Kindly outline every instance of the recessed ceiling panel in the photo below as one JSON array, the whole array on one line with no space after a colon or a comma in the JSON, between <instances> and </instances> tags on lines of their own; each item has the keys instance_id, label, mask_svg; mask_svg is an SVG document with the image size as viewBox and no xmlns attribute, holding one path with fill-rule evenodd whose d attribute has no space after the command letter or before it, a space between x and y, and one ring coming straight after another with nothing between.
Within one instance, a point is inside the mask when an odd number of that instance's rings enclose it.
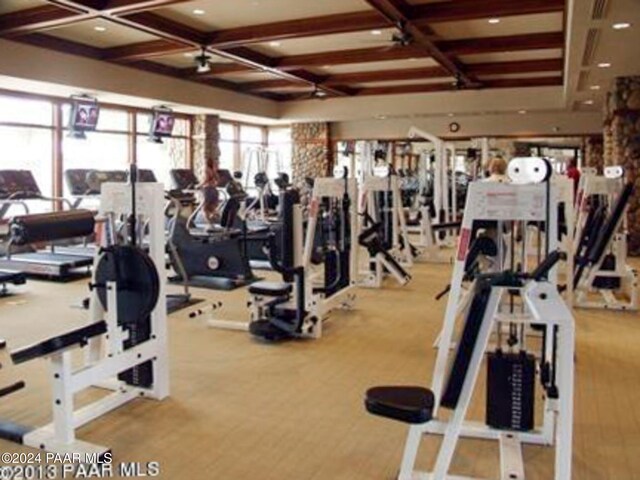
<instances>
[{"instance_id":1,"label":"recessed ceiling panel","mask_svg":"<svg viewBox=\"0 0 640 480\"><path fill-rule=\"evenodd\" d=\"M533 50L513 52L505 52L469 55L460 56L459 59L465 63L477 63L500 62L524 60L553 59L562 58L562 49L544 49L542 50Z\"/></svg>"},{"instance_id":2,"label":"recessed ceiling panel","mask_svg":"<svg viewBox=\"0 0 640 480\"><path fill-rule=\"evenodd\" d=\"M223 1L200 0L191 2L182 3L163 9L155 10L155 13L204 31L234 28L242 26L254 25L326 15L368 10L370 8L361 0L239 0Z\"/></svg>"},{"instance_id":3,"label":"recessed ceiling panel","mask_svg":"<svg viewBox=\"0 0 640 480\"><path fill-rule=\"evenodd\" d=\"M387 29L383 30L376 30L374 35L369 31L329 35L286 40L253 45L251 48L271 56L285 56L355 49L389 47L393 47L392 36L395 31L394 29Z\"/></svg>"},{"instance_id":4,"label":"recessed ceiling panel","mask_svg":"<svg viewBox=\"0 0 640 480\"><path fill-rule=\"evenodd\" d=\"M48 2L41 0L0 0L0 15L11 13L16 11L25 10L32 8L40 7L48 4Z\"/></svg>"},{"instance_id":5,"label":"recessed ceiling panel","mask_svg":"<svg viewBox=\"0 0 640 480\"><path fill-rule=\"evenodd\" d=\"M108 48L148 41L156 40L159 38L132 28L126 27L101 19L94 19L75 24L53 29L46 31L49 35L99 48Z\"/></svg>"},{"instance_id":6,"label":"recessed ceiling panel","mask_svg":"<svg viewBox=\"0 0 640 480\"><path fill-rule=\"evenodd\" d=\"M313 72L322 75L343 73L366 72L385 70L405 69L431 67L437 66L436 62L429 58L418 58L412 59L389 61L342 65L329 66L318 68L313 68Z\"/></svg>"},{"instance_id":7,"label":"recessed ceiling panel","mask_svg":"<svg viewBox=\"0 0 640 480\"><path fill-rule=\"evenodd\" d=\"M489 23L488 19L483 19L453 22L435 23L431 27L434 32L443 38L450 39L475 38L526 34L548 32L558 32L563 30L563 14L560 12L543 14L512 16L497 19L500 23Z\"/></svg>"}]
</instances>

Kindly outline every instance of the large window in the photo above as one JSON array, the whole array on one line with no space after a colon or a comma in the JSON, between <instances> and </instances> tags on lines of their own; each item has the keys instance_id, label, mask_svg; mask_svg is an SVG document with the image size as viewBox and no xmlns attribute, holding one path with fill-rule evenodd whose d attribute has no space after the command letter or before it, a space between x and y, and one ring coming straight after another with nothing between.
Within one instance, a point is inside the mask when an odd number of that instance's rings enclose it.
<instances>
[{"instance_id":1,"label":"large window","mask_svg":"<svg viewBox=\"0 0 640 480\"><path fill-rule=\"evenodd\" d=\"M53 189L52 150L53 134L53 108L51 102L14 97L0 96L0 145L2 150L0 154L0 169L8 169L27 170L31 171L43 195L52 197ZM52 210L52 204L47 202L35 201L27 203L30 211L34 213ZM7 213L8 216L22 211L14 208Z\"/></svg>"},{"instance_id":2,"label":"large window","mask_svg":"<svg viewBox=\"0 0 640 480\"><path fill-rule=\"evenodd\" d=\"M220 137L219 146L220 150L219 169L226 169L233 172L236 168L235 153L236 149L235 128L233 124L225 123L220 123L219 129Z\"/></svg>"},{"instance_id":3,"label":"large window","mask_svg":"<svg viewBox=\"0 0 640 480\"><path fill-rule=\"evenodd\" d=\"M2 150L0 168L4 169L27 170L31 171L43 195L48 197L52 196L53 190L52 185L53 181L52 168L52 131L47 129L24 127L12 127L0 126L0 143ZM40 201L28 202L29 212L36 213L52 210L52 203ZM10 216L14 213L25 213L14 208L6 214Z\"/></svg>"},{"instance_id":4,"label":"large window","mask_svg":"<svg viewBox=\"0 0 640 480\"><path fill-rule=\"evenodd\" d=\"M71 169L127 170L129 163L129 127L128 116L126 111L101 108L96 132L86 132L86 138L80 139L70 137L66 129L62 144L63 164L63 171ZM64 105L63 110L63 121L68 124L69 105ZM68 198L70 192L65 179L64 194Z\"/></svg>"},{"instance_id":5,"label":"large window","mask_svg":"<svg viewBox=\"0 0 640 480\"><path fill-rule=\"evenodd\" d=\"M137 114L137 128L138 134L136 139L137 157L137 164L139 168L152 170L159 182L163 183L166 189L172 188L170 176L170 170L178 168L188 168L188 155L189 131L188 120L178 118L175 123L172 138L162 138L161 143L150 140L148 134L150 128L151 114Z\"/></svg>"},{"instance_id":6,"label":"large window","mask_svg":"<svg viewBox=\"0 0 640 480\"><path fill-rule=\"evenodd\" d=\"M268 150L272 153L277 161L269 162L268 171L270 178L274 178L278 173L282 172L287 173L291 178L292 172L292 149L291 128L287 127L275 127L268 130Z\"/></svg>"}]
</instances>

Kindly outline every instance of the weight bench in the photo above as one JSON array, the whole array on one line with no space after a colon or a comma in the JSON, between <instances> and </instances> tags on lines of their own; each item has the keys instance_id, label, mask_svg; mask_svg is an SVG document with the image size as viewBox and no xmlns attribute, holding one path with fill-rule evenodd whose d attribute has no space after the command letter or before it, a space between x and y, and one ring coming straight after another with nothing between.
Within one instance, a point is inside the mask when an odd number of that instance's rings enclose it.
<instances>
[{"instance_id":1,"label":"weight bench","mask_svg":"<svg viewBox=\"0 0 640 480\"><path fill-rule=\"evenodd\" d=\"M24 388L25 386L25 382L21 380L19 381L15 381L7 386L0 387L0 398L11 394ZM0 339L0 370L5 370L7 361L6 358L6 341Z\"/></svg>"}]
</instances>

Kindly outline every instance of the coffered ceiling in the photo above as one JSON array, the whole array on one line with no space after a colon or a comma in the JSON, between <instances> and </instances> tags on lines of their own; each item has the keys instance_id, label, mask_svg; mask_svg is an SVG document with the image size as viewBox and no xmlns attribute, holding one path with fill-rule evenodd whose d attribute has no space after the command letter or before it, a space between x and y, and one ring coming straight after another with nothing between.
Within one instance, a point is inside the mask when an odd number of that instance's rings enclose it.
<instances>
[{"instance_id":1,"label":"coffered ceiling","mask_svg":"<svg viewBox=\"0 0 640 480\"><path fill-rule=\"evenodd\" d=\"M370 96L563 85L563 65L565 0L454 0L432 1L406 0L98 0L3 0L0 4L0 36L14 40L142 69L284 102L316 98ZM206 50L210 72L196 73L196 57L202 49Z\"/></svg>"}]
</instances>

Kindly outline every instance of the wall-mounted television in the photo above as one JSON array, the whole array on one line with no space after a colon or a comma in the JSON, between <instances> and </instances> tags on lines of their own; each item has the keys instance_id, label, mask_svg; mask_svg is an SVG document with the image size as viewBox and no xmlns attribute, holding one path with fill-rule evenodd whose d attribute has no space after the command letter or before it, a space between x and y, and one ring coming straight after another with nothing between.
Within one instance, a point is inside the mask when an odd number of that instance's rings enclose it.
<instances>
[{"instance_id":1,"label":"wall-mounted television","mask_svg":"<svg viewBox=\"0 0 640 480\"><path fill-rule=\"evenodd\" d=\"M98 104L96 101L89 99L72 98L69 122L69 128L74 132L80 132L95 131L98 123L100 109Z\"/></svg>"},{"instance_id":2,"label":"wall-mounted television","mask_svg":"<svg viewBox=\"0 0 640 480\"><path fill-rule=\"evenodd\" d=\"M154 139L159 139L172 136L172 134L175 122L175 118L172 112L167 110L154 110L151 122L150 137Z\"/></svg>"}]
</instances>

